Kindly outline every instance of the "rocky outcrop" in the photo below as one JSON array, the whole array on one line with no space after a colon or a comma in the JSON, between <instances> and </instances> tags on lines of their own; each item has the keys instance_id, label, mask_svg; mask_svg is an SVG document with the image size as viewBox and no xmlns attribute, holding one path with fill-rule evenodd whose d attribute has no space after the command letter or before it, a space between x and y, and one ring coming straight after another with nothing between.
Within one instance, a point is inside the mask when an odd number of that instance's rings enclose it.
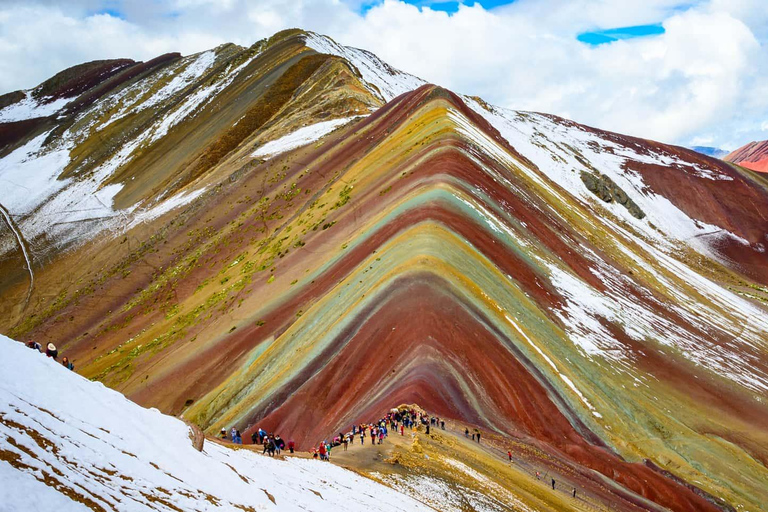
<instances>
[{"instance_id":1,"label":"rocky outcrop","mask_svg":"<svg viewBox=\"0 0 768 512\"><path fill-rule=\"evenodd\" d=\"M646 215L632 199L609 177L597 172L588 172L582 171L580 174L582 181L589 190L605 202L610 203L615 202L625 207L634 218L643 219Z\"/></svg>"}]
</instances>

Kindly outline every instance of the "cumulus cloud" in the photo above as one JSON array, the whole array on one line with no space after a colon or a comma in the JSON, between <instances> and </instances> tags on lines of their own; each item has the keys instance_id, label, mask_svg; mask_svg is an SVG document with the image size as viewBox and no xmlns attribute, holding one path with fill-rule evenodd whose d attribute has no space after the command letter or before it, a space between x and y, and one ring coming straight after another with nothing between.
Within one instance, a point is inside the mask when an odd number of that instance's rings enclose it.
<instances>
[{"instance_id":1,"label":"cumulus cloud","mask_svg":"<svg viewBox=\"0 0 768 512\"><path fill-rule=\"evenodd\" d=\"M0 10L0 91L31 87L66 66L99 58L127 57L144 60L169 51L194 53L228 41L246 46L283 28L302 27L332 36L341 43L369 49L394 66L461 93L478 95L492 103L512 108L552 112L594 126L682 145L704 141L731 149L753 138L765 138L764 127L768 112L768 61L765 50L768 39L768 13L762 0L700 0L694 3L677 0L520 0L488 11L479 4L461 6L451 14L394 0L380 1L362 13L360 7L371 3L360 0L166 0L74 0L64 8L53 2L40 0L5 4ZM665 32L654 37L625 40L594 47L577 41L576 36L585 31L662 22Z\"/></svg>"}]
</instances>

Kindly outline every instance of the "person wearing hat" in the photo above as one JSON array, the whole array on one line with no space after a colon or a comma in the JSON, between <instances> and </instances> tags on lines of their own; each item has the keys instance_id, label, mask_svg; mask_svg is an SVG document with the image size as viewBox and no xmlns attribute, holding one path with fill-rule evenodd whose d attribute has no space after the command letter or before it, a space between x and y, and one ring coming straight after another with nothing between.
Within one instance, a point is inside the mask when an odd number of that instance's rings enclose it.
<instances>
[{"instance_id":1,"label":"person wearing hat","mask_svg":"<svg viewBox=\"0 0 768 512\"><path fill-rule=\"evenodd\" d=\"M222 428L221 431L220 435L221 439L227 439L227 433L225 428Z\"/></svg>"},{"instance_id":2,"label":"person wearing hat","mask_svg":"<svg viewBox=\"0 0 768 512\"><path fill-rule=\"evenodd\" d=\"M57 359L58 353L56 346L52 343L47 344L46 356L51 357L55 360Z\"/></svg>"}]
</instances>

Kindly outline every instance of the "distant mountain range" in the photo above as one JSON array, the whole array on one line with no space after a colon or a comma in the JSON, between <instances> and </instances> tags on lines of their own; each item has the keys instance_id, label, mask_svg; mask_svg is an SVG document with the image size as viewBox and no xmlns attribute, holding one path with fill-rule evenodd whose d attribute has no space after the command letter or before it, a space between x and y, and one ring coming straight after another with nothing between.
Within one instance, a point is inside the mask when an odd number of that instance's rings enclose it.
<instances>
[{"instance_id":1,"label":"distant mountain range","mask_svg":"<svg viewBox=\"0 0 768 512\"><path fill-rule=\"evenodd\" d=\"M706 146L692 146L691 149L705 155L710 156L716 158L721 158L728 154L728 151L719 148Z\"/></svg>"},{"instance_id":2,"label":"distant mountain range","mask_svg":"<svg viewBox=\"0 0 768 512\"><path fill-rule=\"evenodd\" d=\"M414 404L456 426L453 437L427 437L424 427L403 452L371 455L359 471L429 504L428 494L451 498L437 510L649 510L698 511L761 510L768 501L768 238L768 179L753 172L679 147L591 128L557 116L498 108L477 97L459 95L391 67L373 54L303 30L286 30L246 48L229 43L195 55L168 54L143 63L126 60L98 61L65 70L34 89L0 96L0 331L18 340L55 344L81 375L115 389L141 405L185 418L210 435L235 426L247 441L258 427L292 438L301 451L402 404ZM42 446L33 465L15 446L34 441L0 416L2 429L0 447L30 481L54 474L64 483L53 491L75 497L81 469L64 449L60 460ZM483 444L469 444L463 429L483 432ZM138 499L146 482L128 482L125 491ZM535 479L536 472L559 482L556 490ZM237 457L236 468L257 467ZM87 435L106 424L94 420Z\"/></svg>"}]
</instances>

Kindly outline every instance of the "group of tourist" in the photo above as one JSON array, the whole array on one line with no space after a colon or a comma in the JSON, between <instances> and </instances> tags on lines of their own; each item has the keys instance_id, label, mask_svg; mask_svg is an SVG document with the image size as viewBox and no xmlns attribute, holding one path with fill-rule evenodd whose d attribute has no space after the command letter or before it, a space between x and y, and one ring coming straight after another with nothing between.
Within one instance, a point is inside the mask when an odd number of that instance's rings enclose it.
<instances>
[{"instance_id":1,"label":"group of tourist","mask_svg":"<svg viewBox=\"0 0 768 512\"><path fill-rule=\"evenodd\" d=\"M25 345L32 349L36 350L41 353L45 353L46 356L58 361L58 351L56 346L52 343L48 343L44 352L42 347L39 343L35 341L30 341ZM62 365L72 371L74 370L74 366L65 355L62 360Z\"/></svg>"},{"instance_id":2,"label":"group of tourist","mask_svg":"<svg viewBox=\"0 0 768 512\"><path fill-rule=\"evenodd\" d=\"M401 408L403 409L393 409L383 417L371 423L362 423L353 425L348 433L340 433L329 441L325 440L319 443L313 450L313 457L322 460L329 460L332 448L342 446L345 452L358 436L361 445L365 445L368 436L371 445L381 445L391 432L399 432L401 436L405 434L406 429L412 429L421 424L425 429L426 433L430 434L430 427L439 427L445 431L445 421L441 419L413 409Z\"/></svg>"},{"instance_id":3,"label":"group of tourist","mask_svg":"<svg viewBox=\"0 0 768 512\"><path fill-rule=\"evenodd\" d=\"M263 448L263 454L267 454L271 456L278 455L284 450L288 449L290 453L294 453L296 444L292 440L287 442L281 438L279 434L271 434L258 427L251 435L251 440L252 444L262 446ZM239 430L232 426L228 436L226 429L222 429L220 435L221 439L225 440L229 440L235 444L243 444L242 436Z\"/></svg>"},{"instance_id":4,"label":"group of tourist","mask_svg":"<svg viewBox=\"0 0 768 512\"><path fill-rule=\"evenodd\" d=\"M295 443L291 440L286 443L280 436L279 434L270 434L259 427L251 436L252 443L263 446L263 454L268 454L271 456L280 455L281 451L288 449L291 454L293 454L295 450Z\"/></svg>"},{"instance_id":5,"label":"group of tourist","mask_svg":"<svg viewBox=\"0 0 768 512\"><path fill-rule=\"evenodd\" d=\"M481 434L479 430L475 428L472 434L472 440L478 442L476 443L480 443ZM465 437L469 438L470 436L470 432L468 428L465 428L465 432L464 433Z\"/></svg>"},{"instance_id":6,"label":"group of tourist","mask_svg":"<svg viewBox=\"0 0 768 512\"><path fill-rule=\"evenodd\" d=\"M324 440L311 450L313 458L329 462L333 448L342 447L345 452L358 436L361 445L365 445L366 437L370 438L370 445L381 445L391 432L399 433L403 437L406 429L415 430L420 425L424 427L425 433L429 435L431 427L445 430L445 420L438 417L432 416L412 408L391 409L384 417L370 423L354 424L347 433L341 432L330 440ZM287 448L292 455L296 449L294 441L285 442L278 434L270 434L259 427L251 436L252 444L263 446L263 453L271 456L278 455ZM476 427L472 433L469 428L465 427L464 434L466 438L471 438L475 442L480 443L481 433ZM233 426L229 433L229 439L236 444L242 444L241 432ZM507 450L507 457L511 463L513 459L512 450ZM228 439L227 431L222 428L221 439ZM551 482L553 491L556 486L556 481L552 477ZM536 471L535 475L537 480L541 479L540 471ZM576 488L572 488L572 496L576 498Z\"/></svg>"}]
</instances>

